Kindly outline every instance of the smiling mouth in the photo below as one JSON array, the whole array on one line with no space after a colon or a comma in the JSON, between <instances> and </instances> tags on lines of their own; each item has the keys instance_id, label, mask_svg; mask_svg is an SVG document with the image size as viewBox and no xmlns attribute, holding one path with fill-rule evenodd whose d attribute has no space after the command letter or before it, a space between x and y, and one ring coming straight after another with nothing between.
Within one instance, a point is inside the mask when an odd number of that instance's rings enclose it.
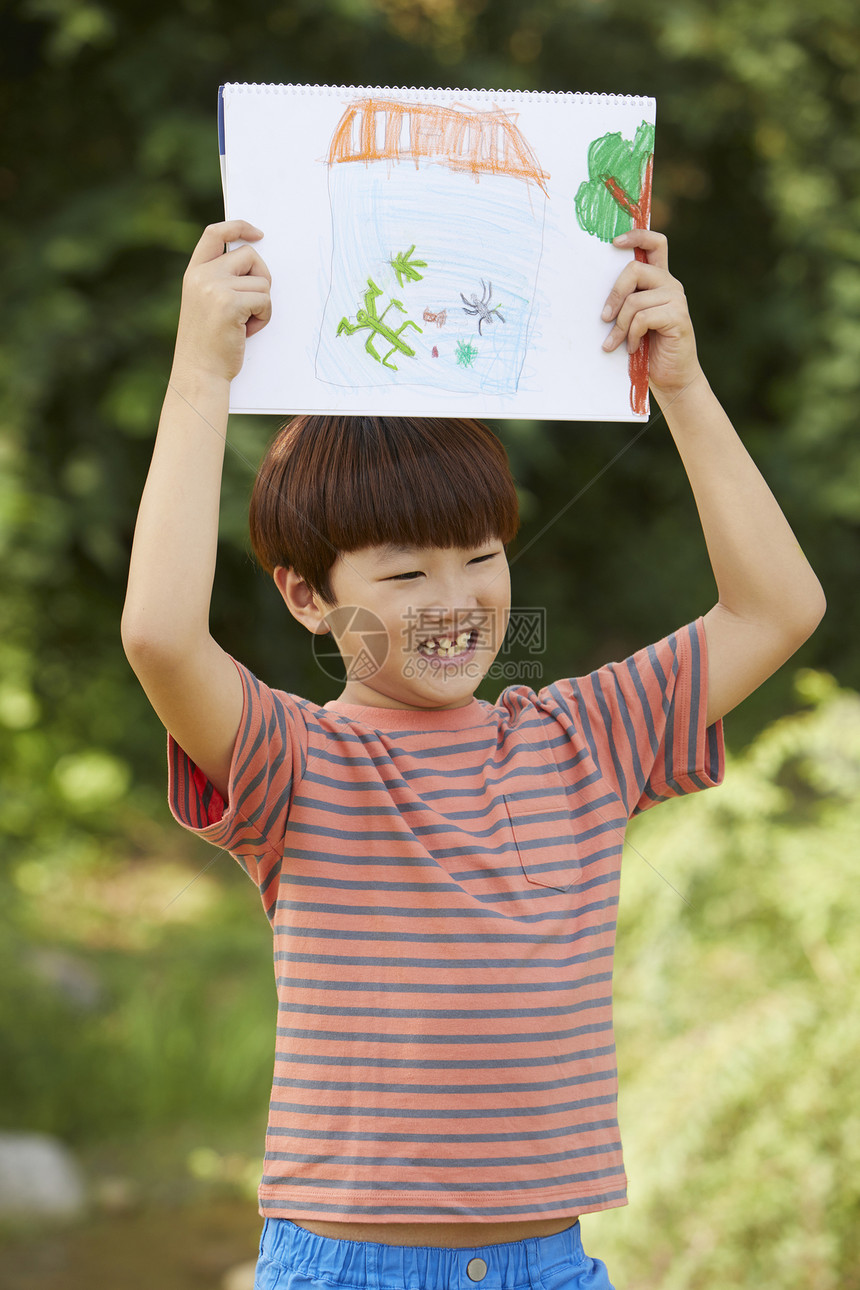
<instances>
[{"instance_id":1,"label":"smiling mouth","mask_svg":"<svg viewBox=\"0 0 860 1290\"><path fill-rule=\"evenodd\" d=\"M461 659L473 653L477 645L479 633L476 629L459 633L457 636L440 636L423 641L418 647L418 653L424 657L432 660Z\"/></svg>"}]
</instances>

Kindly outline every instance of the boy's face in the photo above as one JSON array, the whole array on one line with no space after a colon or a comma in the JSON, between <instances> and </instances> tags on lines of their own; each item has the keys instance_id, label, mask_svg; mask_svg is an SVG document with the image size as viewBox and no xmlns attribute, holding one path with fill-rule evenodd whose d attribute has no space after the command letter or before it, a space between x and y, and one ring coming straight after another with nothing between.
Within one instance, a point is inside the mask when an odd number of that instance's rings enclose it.
<instances>
[{"instance_id":1,"label":"boy's face","mask_svg":"<svg viewBox=\"0 0 860 1290\"><path fill-rule=\"evenodd\" d=\"M339 556L330 574L336 609L314 598L347 666L347 683L340 700L366 706L414 709L454 708L467 705L500 649L508 624L511 594L509 569L503 543L497 539L477 548L396 548L375 545Z\"/></svg>"}]
</instances>

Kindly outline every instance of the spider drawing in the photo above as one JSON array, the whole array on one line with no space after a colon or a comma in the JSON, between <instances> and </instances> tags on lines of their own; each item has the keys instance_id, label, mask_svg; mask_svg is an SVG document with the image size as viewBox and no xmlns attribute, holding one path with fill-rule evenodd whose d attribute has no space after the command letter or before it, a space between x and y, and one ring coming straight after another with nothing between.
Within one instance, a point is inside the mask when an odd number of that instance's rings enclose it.
<instances>
[{"instance_id":1,"label":"spider drawing","mask_svg":"<svg viewBox=\"0 0 860 1290\"><path fill-rule=\"evenodd\" d=\"M492 296L492 283L485 283L482 278L481 283L483 294L480 300L474 292L469 300L461 291L461 298L464 302L464 312L472 316L478 316L478 333L482 336L481 327L484 322L493 323L497 317L499 321L505 322L504 317L498 312L502 306L498 305L490 309L490 303Z\"/></svg>"}]
</instances>

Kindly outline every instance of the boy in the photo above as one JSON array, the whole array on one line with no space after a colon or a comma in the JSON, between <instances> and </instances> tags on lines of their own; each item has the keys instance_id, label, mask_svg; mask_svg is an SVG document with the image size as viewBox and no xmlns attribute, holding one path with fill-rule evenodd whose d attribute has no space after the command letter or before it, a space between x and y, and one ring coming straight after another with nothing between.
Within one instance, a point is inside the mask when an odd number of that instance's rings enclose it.
<instances>
[{"instance_id":1,"label":"boy","mask_svg":"<svg viewBox=\"0 0 860 1290\"><path fill-rule=\"evenodd\" d=\"M300 416L279 434L265 460L252 497L252 541L291 613L315 635L329 631L350 667L343 694L322 706L267 688L221 650L207 630L230 381L242 365L245 340L270 319L270 275L253 245L263 234L240 220L207 227L186 271L174 363L135 535L122 633L127 656L169 734L170 805L179 822L233 853L256 882L274 930L279 1007L275 1068L260 1209L265 1221L256 1286L365 1286L610 1287L605 1266L582 1252L578 1215L627 1203L617 1119L611 978L622 837L628 816L670 796L714 785L722 776L722 716L775 671L813 631L824 610L823 593L776 503L710 390L699 365L683 290L669 273L666 238L640 229L616 241L647 256L626 264L606 304L607 350L650 336L650 378L694 491L720 598L704 617L623 662L534 691L510 686L493 706L472 697L501 645L511 603L505 547L517 530L516 498L501 444L478 422Z\"/></svg>"}]
</instances>

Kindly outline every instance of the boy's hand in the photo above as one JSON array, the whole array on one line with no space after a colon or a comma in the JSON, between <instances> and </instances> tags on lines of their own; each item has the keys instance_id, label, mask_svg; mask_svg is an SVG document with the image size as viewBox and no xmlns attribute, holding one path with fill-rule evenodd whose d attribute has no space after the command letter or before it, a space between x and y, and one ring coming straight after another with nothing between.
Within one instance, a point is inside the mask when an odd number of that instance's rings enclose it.
<instances>
[{"instance_id":1,"label":"boy's hand","mask_svg":"<svg viewBox=\"0 0 860 1290\"><path fill-rule=\"evenodd\" d=\"M616 321L603 346L610 353L625 341L629 352L634 353L644 336L649 333L649 382L656 396L664 403L689 385L701 371L698 361L694 334L683 287L668 271L668 241L663 234L645 229L635 229L616 238L613 244L624 250L635 249L639 257L624 267L608 297L602 317L605 322Z\"/></svg>"},{"instance_id":2,"label":"boy's hand","mask_svg":"<svg viewBox=\"0 0 860 1290\"><path fill-rule=\"evenodd\" d=\"M182 300L173 368L231 380L242 367L246 338L263 328L271 316L271 275L254 247L246 245L225 253L225 243L233 241L256 241L264 234L246 221L234 220L209 225L204 231L191 257L183 279Z\"/></svg>"}]
</instances>

